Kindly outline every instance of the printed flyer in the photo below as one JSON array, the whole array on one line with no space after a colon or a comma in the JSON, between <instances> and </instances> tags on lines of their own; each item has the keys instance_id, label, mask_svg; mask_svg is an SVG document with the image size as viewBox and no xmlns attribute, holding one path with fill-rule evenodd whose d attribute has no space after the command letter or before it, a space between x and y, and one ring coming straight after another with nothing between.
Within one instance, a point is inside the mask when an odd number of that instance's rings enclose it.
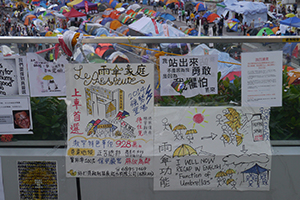
<instances>
[{"instance_id":1,"label":"printed flyer","mask_svg":"<svg viewBox=\"0 0 300 200\"><path fill-rule=\"evenodd\" d=\"M263 106L278 107L282 106L282 51L271 51L267 52L256 52L242 53L242 73L241 71L242 79L242 106L257 107Z\"/></svg>"},{"instance_id":2,"label":"printed flyer","mask_svg":"<svg viewBox=\"0 0 300 200\"><path fill-rule=\"evenodd\" d=\"M29 94L26 63L26 57L22 56L13 56L15 57L4 58L4 57L0 58L0 97L21 95L28 96Z\"/></svg>"},{"instance_id":3,"label":"printed flyer","mask_svg":"<svg viewBox=\"0 0 300 200\"><path fill-rule=\"evenodd\" d=\"M203 56L161 56L160 59L160 92L161 96L165 96L182 95L186 97L192 97L200 94L204 95L217 94L218 92L217 78L218 74L218 55L205 55Z\"/></svg>"},{"instance_id":4,"label":"printed flyer","mask_svg":"<svg viewBox=\"0 0 300 200\"><path fill-rule=\"evenodd\" d=\"M1 109L0 118L0 134L32 134L32 119L31 114L30 97L26 97L18 96L19 97L1 98L0 105L0 111Z\"/></svg>"},{"instance_id":5,"label":"printed flyer","mask_svg":"<svg viewBox=\"0 0 300 200\"><path fill-rule=\"evenodd\" d=\"M67 96L65 91L66 87L65 78L65 65L68 63L65 57L61 57L55 62L48 62L42 57L37 54L33 53L27 53L27 59L29 72L30 84L30 92L32 97L51 96Z\"/></svg>"},{"instance_id":6,"label":"printed flyer","mask_svg":"<svg viewBox=\"0 0 300 200\"><path fill-rule=\"evenodd\" d=\"M269 126L270 108L218 107L155 107L154 118L155 133L154 150L154 190L269 190L270 186L271 166L271 147L269 137Z\"/></svg>"},{"instance_id":7,"label":"printed flyer","mask_svg":"<svg viewBox=\"0 0 300 200\"><path fill-rule=\"evenodd\" d=\"M57 165L56 161L17 161L18 173L19 186L20 198L21 200L34 199L47 200L45 199L58 200L58 192L57 169Z\"/></svg>"},{"instance_id":8,"label":"printed flyer","mask_svg":"<svg viewBox=\"0 0 300 200\"><path fill-rule=\"evenodd\" d=\"M154 172L152 168L153 144L153 125L154 71L154 66L149 64L68 64L66 70L67 95L68 107L68 133L66 167L68 177L152 177Z\"/></svg>"}]
</instances>

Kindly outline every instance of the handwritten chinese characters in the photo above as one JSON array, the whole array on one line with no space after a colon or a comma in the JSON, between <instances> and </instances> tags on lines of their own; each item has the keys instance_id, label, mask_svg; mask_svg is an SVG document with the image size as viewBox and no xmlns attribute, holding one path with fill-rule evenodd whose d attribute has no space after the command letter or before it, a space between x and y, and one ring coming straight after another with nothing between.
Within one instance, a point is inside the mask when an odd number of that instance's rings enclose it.
<instances>
[{"instance_id":1,"label":"handwritten chinese characters","mask_svg":"<svg viewBox=\"0 0 300 200\"><path fill-rule=\"evenodd\" d=\"M217 64L217 55L207 55L205 56L164 56L160 57L160 66L161 74L160 78L161 84L161 95L166 96L174 95L178 95L182 94L186 97L191 97L200 94L206 95L209 94L217 94L217 73L218 69Z\"/></svg>"},{"instance_id":2,"label":"handwritten chinese characters","mask_svg":"<svg viewBox=\"0 0 300 200\"><path fill-rule=\"evenodd\" d=\"M68 89L67 98L70 102L68 109L68 143L67 160L66 160L68 176L89 177L124 177L131 176L138 177L153 176L152 164L153 148L153 129L152 125L153 113L153 87L154 83L153 72L153 65L133 64L111 64L105 65L87 64L85 65L67 65L67 85Z\"/></svg>"}]
</instances>

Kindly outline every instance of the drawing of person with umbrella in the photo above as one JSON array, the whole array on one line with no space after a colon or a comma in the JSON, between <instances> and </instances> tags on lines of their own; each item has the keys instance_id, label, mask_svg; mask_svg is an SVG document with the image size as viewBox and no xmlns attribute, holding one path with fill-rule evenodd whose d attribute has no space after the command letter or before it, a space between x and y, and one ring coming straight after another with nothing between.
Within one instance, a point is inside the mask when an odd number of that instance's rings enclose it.
<instances>
[{"instance_id":1,"label":"drawing of person with umbrella","mask_svg":"<svg viewBox=\"0 0 300 200\"><path fill-rule=\"evenodd\" d=\"M183 134L182 134L181 130L185 130L187 129L184 125L180 124L176 126L175 126L173 130L172 130L175 137L174 141L177 140L184 140Z\"/></svg>"},{"instance_id":2,"label":"drawing of person with umbrella","mask_svg":"<svg viewBox=\"0 0 300 200\"><path fill-rule=\"evenodd\" d=\"M218 187L221 186L225 183L226 179L226 178L223 177L227 176L226 172L220 171L215 175L215 178L217 178L218 184L217 188Z\"/></svg>"},{"instance_id":3,"label":"drawing of person with umbrella","mask_svg":"<svg viewBox=\"0 0 300 200\"><path fill-rule=\"evenodd\" d=\"M191 130L187 130L185 134L186 136L186 137L190 143L193 143L194 138L193 135L194 134L198 133L197 132L197 130L195 129L189 129Z\"/></svg>"}]
</instances>

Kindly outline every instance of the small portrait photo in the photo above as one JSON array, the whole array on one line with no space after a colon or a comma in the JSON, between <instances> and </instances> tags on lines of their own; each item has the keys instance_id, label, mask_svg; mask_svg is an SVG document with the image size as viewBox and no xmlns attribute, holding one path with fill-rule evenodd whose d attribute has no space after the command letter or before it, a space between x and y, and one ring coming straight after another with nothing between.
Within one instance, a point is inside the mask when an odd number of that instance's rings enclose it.
<instances>
[{"instance_id":1,"label":"small portrait photo","mask_svg":"<svg viewBox=\"0 0 300 200\"><path fill-rule=\"evenodd\" d=\"M14 127L15 129L24 128L30 128L30 123L29 110L17 110L13 111Z\"/></svg>"}]
</instances>

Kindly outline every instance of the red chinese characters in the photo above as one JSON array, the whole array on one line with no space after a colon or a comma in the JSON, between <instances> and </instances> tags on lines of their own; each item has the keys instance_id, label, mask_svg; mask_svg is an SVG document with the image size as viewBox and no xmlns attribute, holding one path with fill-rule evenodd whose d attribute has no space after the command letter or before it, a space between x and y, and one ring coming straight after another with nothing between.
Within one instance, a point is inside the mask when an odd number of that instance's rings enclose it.
<instances>
[{"instance_id":1,"label":"red chinese characters","mask_svg":"<svg viewBox=\"0 0 300 200\"><path fill-rule=\"evenodd\" d=\"M74 95L70 96L73 98L73 103L72 107L75 107L75 111L73 113L74 119L74 123L71 124L70 127L71 132L69 133L74 134L83 134L83 132L80 132L80 127L79 129L80 122L79 124L80 120L80 116L81 112L79 111L78 110L79 107L83 105L80 104L80 100L76 97L81 97L81 95L80 95L78 90L75 87L75 90Z\"/></svg>"}]
</instances>

